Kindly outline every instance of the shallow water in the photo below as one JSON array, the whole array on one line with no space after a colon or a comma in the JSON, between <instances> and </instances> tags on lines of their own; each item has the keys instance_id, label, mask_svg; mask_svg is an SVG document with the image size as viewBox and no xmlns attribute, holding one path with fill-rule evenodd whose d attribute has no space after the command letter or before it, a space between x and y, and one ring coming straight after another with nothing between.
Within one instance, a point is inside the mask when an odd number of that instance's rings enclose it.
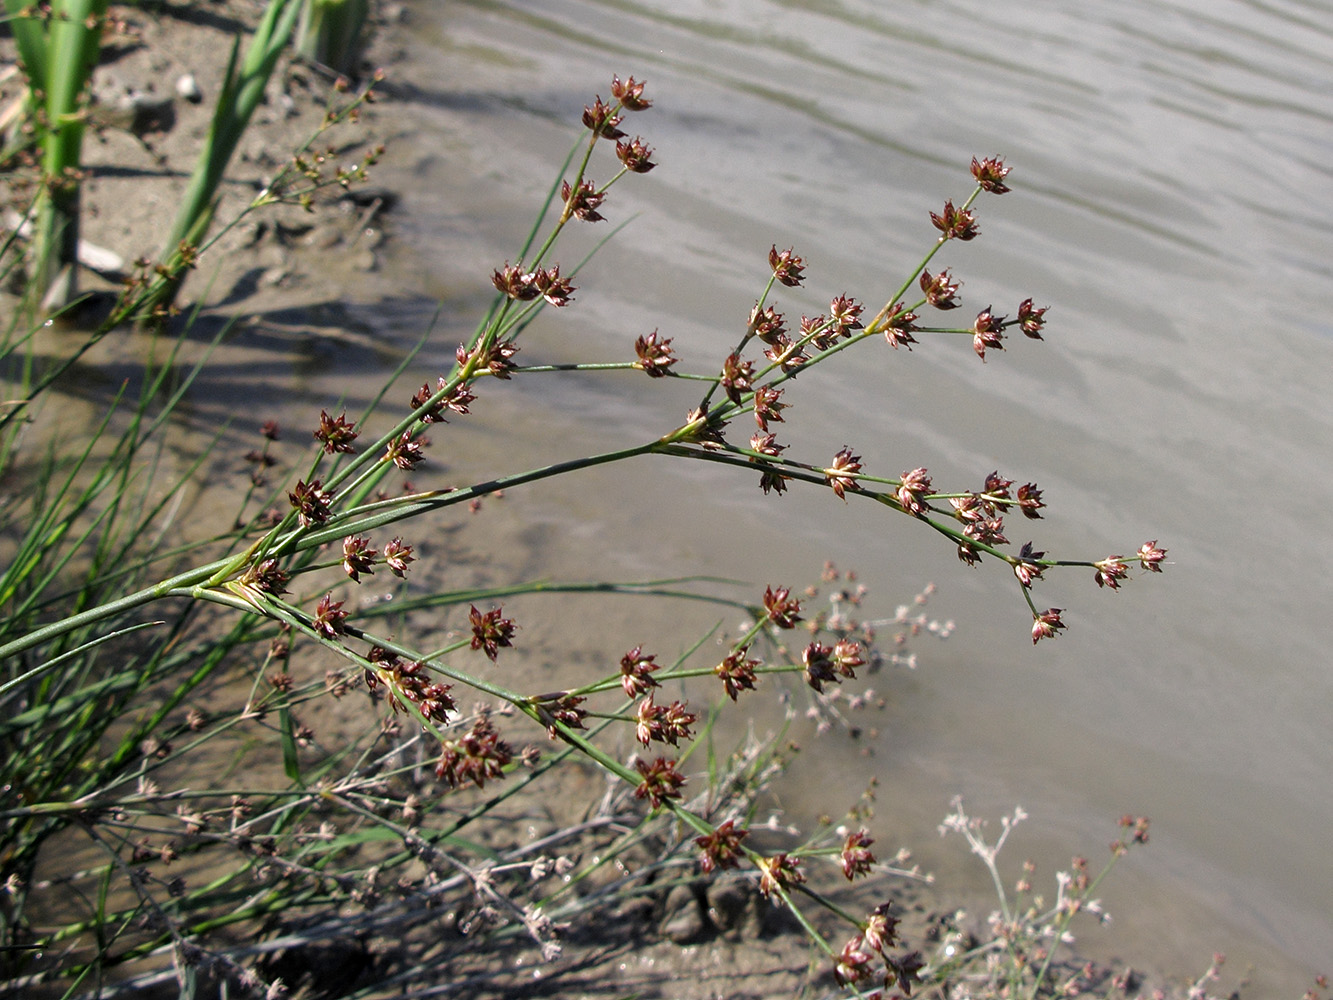
<instances>
[{"instance_id":1,"label":"shallow water","mask_svg":"<svg viewBox=\"0 0 1333 1000\"><path fill-rule=\"evenodd\" d=\"M637 464L628 478L591 472L549 492L511 497L544 542L538 573L618 578L704 571L772 583L810 580L825 557L856 569L889 610L930 578L941 588L931 610L960 624L948 644L922 650L922 668L897 690L872 758L848 763L836 743L813 750L786 801L797 812L851 803L872 773L882 781L877 834L918 848L926 862L958 857L931 840L953 794L992 817L1020 802L1034 818L1011 863L1027 849L1050 871L1071 850L1093 852L1126 810L1153 817L1153 842L1119 873L1109 895L1118 923L1091 935L1092 947L1188 976L1220 948L1261 995L1297 995L1333 957L1328 649L1325 502L1333 487L1333 422L1326 394L1333 367L1333 208L1327 200L1333 149L1333 10L1323 3L1141 0L1114 4L729 0L665 3L531 0L420 5L412 10L411 73L389 89L421 109L421 132L398 142L383 180L405 190L395 233L405 298L443 299L439 363L488 297L488 270L513 256L571 140L581 107L617 73L647 78L655 109L630 121L657 150L658 170L614 188L605 210L612 224L638 216L579 276L576 305L530 330L526 360L628 359L633 337L659 327L695 371L717 366L765 281L767 247L793 245L808 261L806 290L775 297L790 315L819 311L838 292L883 302L933 239L927 212L969 193L972 155L1005 155L1015 192L979 201L982 239L937 257L964 280L964 305L1010 313L1027 294L1051 306L1046 344L1021 340L980 365L965 340L929 339L910 354L877 344L798 380L782 437L799 457L817 461L847 443L883 475L926 464L939 485L975 486L992 468L1041 485L1051 510L1031 531L1040 549L1097 557L1159 538L1172 558L1165 575L1100 593L1085 570L1054 575L1036 600L1068 609L1069 633L1033 649L1023 601L998 567L966 571L945 546L904 520L811 490L765 499L748 479L662 462ZM569 455L639 439L677 423L692 394L658 405L641 375L535 380L489 405L445 447L460 476L503 425L513 469L548 458L553 433ZM363 321L393 337L427 318L426 307ZM560 258L571 262L603 232L579 233ZM820 802L801 797L817 776Z\"/></svg>"}]
</instances>

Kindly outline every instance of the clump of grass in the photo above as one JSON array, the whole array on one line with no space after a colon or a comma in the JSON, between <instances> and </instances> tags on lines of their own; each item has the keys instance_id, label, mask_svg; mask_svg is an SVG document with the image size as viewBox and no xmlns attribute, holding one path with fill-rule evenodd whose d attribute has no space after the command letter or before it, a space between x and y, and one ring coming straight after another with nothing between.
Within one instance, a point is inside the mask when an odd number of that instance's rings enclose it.
<instances>
[{"instance_id":1,"label":"clump of grass","mask_svg":"<svg viewBox=\"0 0 1333 1000\"><path fill-rule=\"evenodd\" d=\"M370 0L303 0L301 15L296 37L296 50L303 58L327 67L338 73L353 75L359 57L370 12Z\"/></svg>"},{"instance_id":2,"label":"clump of grass","mask_svg":"<svg viewBox=\"0 0 1333 1000\"><path fill-rule=\"evenodd\" d=\"M109 0L54 0L46 8L20 0L4 0L22 68L28 79L28 118L36 127L42 177L32 215L34 221L32 267L29 281L34 297L60 307L72 299L76 291L81 181L80 165L90 78L97 60Z\"/></svg>"},{"instance_id":3,"label":"clump of grass","mask_svg":"<svg viewBox=\"0 0 1333 1000\"><path fill-rule=\"evenodd\" d=\"M412 590L420 559L413 537L454 508L580 470L646 456L721 464L755 478L765 495L798 488L827 490L837 501L870 503L938 535L968 566L997 561L1012 575L1034 644L1063 631L1062 611L1032 596L1048 575L1079 567L1113 590L1139 570L1160 573L1166 552L1152 540L1129 556L1058 558L1005 538L1005 517L1039 520L1047 503L1039 487L982 470L974 484L938 489L924 465L895 475L870 470L850 445L798 460L777 437L795 417L796 377L851 350L912 348L933 337L965 338L982 361L1015 334L1041 341L1048 311L1026 297L1008 318L988 306L961 326L921 318L959 307L957 278L927 269L948 244L978 237L977 199L1006 193L1010 168L996 158L973 159L971 194L930 217L935 233L922 258L875 307L839 293L823 314L789 323L774 299L807 279L800 255L773 247L755 265L761 290L726 354L687 365L657 331L641 333L623 359L528 367L517 358L542 309L570 306L577 272L554 259L567 228L601 221L615 185L655 168L650 145L619 127L652 105L641 82L612 78L610 104L599 97L583 111L584 131L525 246L489 275L498 296L448 369L421 384L409 356L359 417L323 411L307 430L308 451L283 469L271 450L281 431L266 424L245 506L229 529L171 550L152 543L159 506L135 500L153 477L143 463L189 380L159 409L156 390L139 402L117 444L65 466L53 460L38 479L38 502L10 515L23 552L1 590L9 617L0 635L11 724L0 728L11 767L1 854L15 903L5 917L11 983L61 982L72 992L96 992L111 971L132 968L140 985L168 976L189 991L206 975L257 990L273 986L257 955L327 938L350 906L366 934L424 923L441 899L457 900L467 933L504 924L553 956L561 923L587 911L564 884L549 893L511 892L504 877L539 864L512 843L489 847L471 834L529 800L518 794L538 780L557 781L580 761L607 782L584 819L563 818L567 830L595 820L618 832L608 857L654 837L671 848L642 863L641 874L680 869L683 849L702 874L739 874L804 929L843 989L910 989L933 974L920 950L898 937L890 905L859 916L809 882L810 867L834 862L848 883L881 869L867 828L779 843L759 837L754 804L775 756L770 744L747 744L724 765L712 748L728 713L694 709L682 684L707 681L730 703L789 675L800 680L823 718L837 717L840 687L875 667L874 628L854 618L859 593L847 587L828 612L811 615L810 595L774 580L746 601L689 581L567 584L564 591L710 601L746 622L711 653L697 646L669 659L636 646L603 674L557 690L502 670L523 636L511 600L557 588L532 582L429 594ZM424 468L423 433L467 416L490 392L570 370L696 382L699 402L648 440L507 475L482 467L469 485L391 492L387 477ZM80 912L57 929L38 929L26 914L35 887L79 894ZM253 207L327 181L318 164L301 157ZM361 607L354 595L366 576L393 581L401 600ZM131 288L112 322L140 313L159 286L150 275ZM243 926L282 943L237 949L223 943L224 929ZM350 732L321 720L345 712L349 697L364 699ZM854 942L838 950L824 919L851 924ZM614 149L609 181L591 180L594 156ZM78 871L42 869L53 848L77 860ZM234 748L232 767L208 771L221 747ZM1045 989L1046 970L1005 987ZM87 563L73 589L62 582L76 558ZM53 387L59 372L27 388L29 400ZM425 610L449 624L443 634L420 624ZM173 281L194 249L158 275Z\"/></svg>"}]
</instances>

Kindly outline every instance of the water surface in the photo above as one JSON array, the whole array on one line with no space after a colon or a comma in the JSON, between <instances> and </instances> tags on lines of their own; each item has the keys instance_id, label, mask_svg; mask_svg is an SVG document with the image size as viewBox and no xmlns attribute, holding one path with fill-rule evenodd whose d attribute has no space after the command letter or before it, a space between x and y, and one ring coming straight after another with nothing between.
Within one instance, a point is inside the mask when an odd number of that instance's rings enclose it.
<instances>
[{"instance_id":1,"label":"water surface","mask_svg":"<svg viewBox=\"0 0 1333 1000\"><path fill-rule=\"evenodd\" d=\"M980 201L981 240L947 247L938 258L964 280L964 305L1011 313L1026 295L1051 306L1047 343L1018 342L981 365L964 340L929 339L910 354L878 343L798 380L782 438L800 459L821 460L846 443L883 475L926 464L939 485L976 486L992 468L1043 487L1051 511L1030 533L1041 549L1098 557L1159 538L1171 553L1166 575L1100 593L1085 571L1059 574L1038 589L1038 602L1068 608L1069 633L1033 649L1022 599L998 567L965 570L946 546L905 520L813 490L772 498L731 474L644 461L624 476L590 473L549 493L512 498L550 535L544 573L607 577L706 571L771 583L809 580L826 557L852 567L890 607L930 578L941 587L933 609L960 622L948 645L923 650L922 667L898 692L869 761L816 750L804 765L830 803L786 793L793 809L836 809L851 802L873 772L883 782L877 834L936 861L959 855L932 840L952 794L993 816L1019 802L1035 818L1023 846L1051 871L1071 850L1098 851L1123 811L1151 815L1154 838L1107 894L1119 922L1090 936L1093 948L1188 975L1224 949L1236 974L1252 963L1256 995L1297 995L1333 956L1329 716L1328 539L1323 506L1333 487L1333 422L1327 397L1333 366L1333 209L1327 199L1333 150L1333 10L1323 3L1140 0L1113 4L728 0L664 3L531 0L421 5L412 11L416 73L394 86L422 108L422 130L397 151L403 279L445 303L439 362L488 296L488 271L513 255L570 142L581 108L618 73L647 79L656 107L629 123L657 149L658 170L612 190L603 227L637 216L580 276L576 306L533 327L525 353L550 361L627 359L634 337L658 327L694 370L716 369L765 281L768 246L795 246L808 262L807 288L776 297L789 315L818 312L839 292L882 303L933 239L927 213L970 192L969 158L999 153L1013 166L1012 194ZM513 467L662 433L692 400L634 376L530 381L449 444L461 475L486 428L504 427ZM562 259L572 260L600 234L578 233Z\"/></svg>"}]
</instances>

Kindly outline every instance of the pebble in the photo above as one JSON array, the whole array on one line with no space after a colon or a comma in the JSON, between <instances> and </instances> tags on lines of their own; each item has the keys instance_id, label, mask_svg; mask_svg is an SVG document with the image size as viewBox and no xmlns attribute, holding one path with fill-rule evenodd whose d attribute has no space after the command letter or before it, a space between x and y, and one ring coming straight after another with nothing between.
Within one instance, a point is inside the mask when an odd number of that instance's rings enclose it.
<instances>
[{"instance_id":1,"label":"pebble","mask_svg":"<svg viewBox=\"0 0 1333 1000\"><path fill-rule=\"evenodd\" d=\"M704 936L708 928L705 914L693 887L686 885L677 885L670 890L665 900L663 915L659 924L660 933L674 943L683 945L696 941Z\"/></svg>"},{"instance_id":2,"label":"pebble","mask_svg":"<svg viewBox=\"0 0 1333 1000\"><path fill-rule=\"evenodd\" d=\"M202 102L203 98L202 91L193 73L186 72L176 80L175 91L179 97L190 103L197 104Z\"/></svg>"},{"instance_id":3,"label":"pebble","mask_svg":"<svg viewBox=\"0 0 1333 1000\"><path fill-rule=\"evenodd\" d=\"M731 879L710 882L706 891L707 913L712 922L725 938L732 941L757 939L762 936L768 904L751 882Z\"/></svg>"}]
</instances>

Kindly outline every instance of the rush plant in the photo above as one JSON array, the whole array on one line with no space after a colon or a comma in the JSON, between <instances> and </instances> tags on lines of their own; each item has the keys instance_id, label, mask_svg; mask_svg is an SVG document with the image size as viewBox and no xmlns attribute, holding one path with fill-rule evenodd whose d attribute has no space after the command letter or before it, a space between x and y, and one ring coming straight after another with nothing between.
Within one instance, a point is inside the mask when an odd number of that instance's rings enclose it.
<instances>
[{"instance_id":1,"label":"rush plant","mask_svg":"<svg viewBox=\"0 0 1333 1000\"><path fill-rule=\"evenodd\" d=\"M435 593L414 591L422 532L484 499L586 469L646 457L729 466L772 495L799 488L826 491L833 508L863 502L936 534L966 566L1000 564L1023 602L1023 626L1036 644L1065 630L1061 610L1033 597L1049 576L1076 568L1110 590L1162 569L1166 552L1154 541L1102 558L1064 558L1008 541L1006 519L1040 520L1047 500L1036 485L982 469L973 483L939 488L924 464L902 472L868 469L852 446L829 447L823 456L790 456L778 435L796 419L799 375L852 351L912 349L931 338L964 339L982 361L1014 335L1043 340L1047 309L1026 297L1006 316L988 306L963 323L950 323L961 284L948 268L928 270L949 245L979 237L978 199L1007 193L1010 168L995 157L972 160L970 193L932 213L923 257L871 302L836 293L824 313L789 322L776 299L808 278L794 248L756 255L757 301L741 308L726 351L687 363L657 331L642 331L621 358L566 365L523 365L519 353L544 308L569 308L578 272L555 259L569 228L601 222L616 185L656 168L650 145L620 127L652 106L643 84L629 77L584 108L581 134L524 247L488 275L497 297L446 371L419 374L410 356L360 416L323 411L303 435L308 447L283 467L275 453L282 432L268 424L251 456L252 488L232 530L178 549L118 547L102 540L101 527L124 503L149 434L118 453L112 479L49 471L73 514L42 518L49 504L29 505L23 580L53 579L81 547L51 544L72 529L93 548L92 590L9 587L0 650L13 723L3 728L18 794L3 807L5 875L21 901L47 845L80 839L97 880L83 919L42 936L20 918L7 926L13 948L70 949L60 966L23 973L93 983L112 966L162 957L184 990L206 972L248 987L262 982L253 951L228 946L215 932L233 924L291 930L283 915L325 926L347 905L373 913L389 892L425 909L445 893L461 894L469 928L507 925L553 955L560 922L578 912L563 885L522 893L496 876L537 862L468 840L464 829L521 801L506 790L557 777L579 760L605 778L609 815L654 821L670 849L639 860L647 874L687 864L708 877L742 877L808 932L842 991L908 990L932 974L920 951L899 937L890 904L854 913L809 879L812 867L832 863L848 883L884 869L866 829L786 844L760 834L752 793L773 751L742 751L725 767L713 749L724 715L691 707L687 693L706 681L721 701L736 702L790 674L818 712L835 713L842 686L882 662L849 587L823 612L788 582L772 581L745 600L697 588L698 582L525 584ZM570 371L690 382L697 402L648 439L511 474L481 467L461 486L393 491L388 477L428 467L422 438L466 417L491 394ZM556 690L504 669L523 637L511 600L553 591L712 601L743 622L669 660L636 645L600 674ZM246 765L202 783L184 777L204 744L233 741ZM358 697L366 723L351 738L324 742L313 720L350 696ZM109 756L69 723L97 718L106 697L121 720ZM216 849L231 863L178 877L169 866ZM370 575L401 590L389 605L355 599ZM855 945L837 949L826 919L850 923ZM616 850L647 837L635 819ZM423 608L447 628L420 625ZM537 736L529 749L512 733Z\"/></svg>"},{"instance_id":2,"label":"rush plant","mask_svg":"<svg viewBox=\"0 0 1333 1000\"><path fill-rule=\"evenodd\" d=\"M40 152L38 193L31 210L32 234L28 281L30 297L45 313L65 307L76 297L79 247L79 215L82 183L81 150L88 117L91 78L98 62L108 6L107 0L55 0L50 5L4 0L28 91L26 123ZM206 241L216 208L217 191L232 156L293 33L301 7L300 0L270 0L242 56L240 38L236 37L213 111L211 125L157 265L157 279L139 317L160 316L170 308L184 274Z\"/></svg>"},{"instance_id":3,"label":"rush plant","mask_svg":"<svg viewBox=\"0 0 1333 1000\"><path fill-rule=\"evenodd\" d=\"M28 118L36 127L42 177L34 207L30 286L37 297L63 306L76 292L76 266L78 257L81 153L91 75L96 65L109 0L55 0L46 7L20 0L4 0L22 68L28 79Z\"/></svg>"}]
</instances>

